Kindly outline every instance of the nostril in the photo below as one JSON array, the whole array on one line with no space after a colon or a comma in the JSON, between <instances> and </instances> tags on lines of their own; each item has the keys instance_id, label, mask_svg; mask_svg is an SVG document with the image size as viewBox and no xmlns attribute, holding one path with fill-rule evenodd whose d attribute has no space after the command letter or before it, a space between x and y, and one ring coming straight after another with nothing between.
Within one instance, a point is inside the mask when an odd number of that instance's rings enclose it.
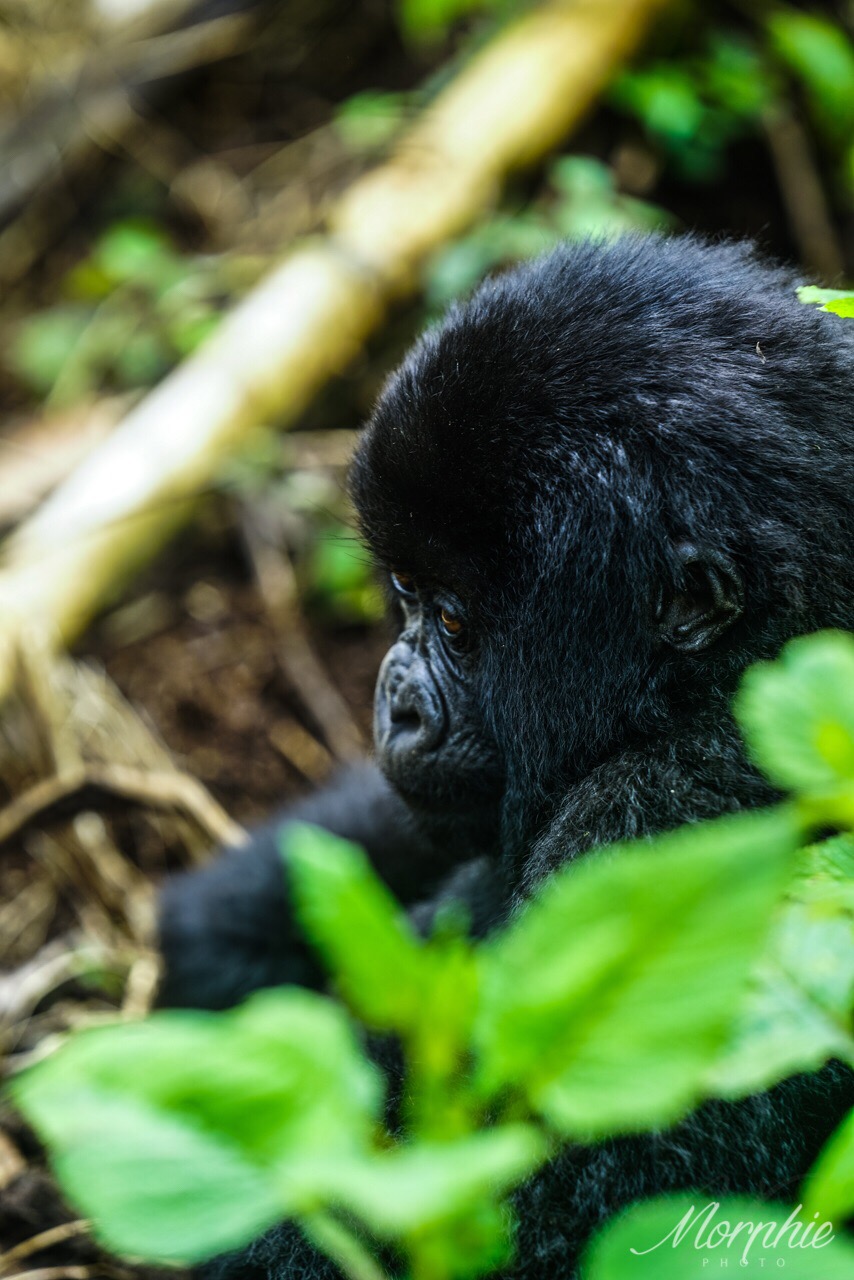
<instances>
[{"instance_id":1,"label":"nostril","mask_svg":"<svg viewBox=\"0 0 854 1280\"><path fill-rule=\"evenodd\" d=\"M399 727L415 729L419 728L421 723L421 718L417 712L411 708L392 705L390 717L392 723Z\"/></svg>"},{"instance_id":2,"label":"nostril","mask_svg":"<svg viewBox=\"0 0 854 1280\"><path fill-rule=\"evenodd\" d=\"M422 717L418 709L417 701L405 684L399 684L396 690L390 691L390 720L395 726L403 728L416 729L420 727Z\"/></svg>"}]
</instances>

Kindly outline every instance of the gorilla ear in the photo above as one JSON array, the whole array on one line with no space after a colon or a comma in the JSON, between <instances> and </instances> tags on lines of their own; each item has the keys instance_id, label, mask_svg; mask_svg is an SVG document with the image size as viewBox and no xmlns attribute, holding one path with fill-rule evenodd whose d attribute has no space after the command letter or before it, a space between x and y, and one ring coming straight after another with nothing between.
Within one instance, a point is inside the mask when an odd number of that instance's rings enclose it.
<instances>
[{"instance_id":1,"label":"gorilla ear","mask_svg":"<svg viewBox=\"0 0 854 1280\"><path fill-rule=\"evenodd\" d=\"M682 568L682 586L662 598L658 611L658 623L662 640L677 650L687 653L699 653L713 644L741 614L744 606L744 593L741 578L731 561L715 550L702 549L691 543L681 542L674 549Z\"/></svg>"}]
</instances>

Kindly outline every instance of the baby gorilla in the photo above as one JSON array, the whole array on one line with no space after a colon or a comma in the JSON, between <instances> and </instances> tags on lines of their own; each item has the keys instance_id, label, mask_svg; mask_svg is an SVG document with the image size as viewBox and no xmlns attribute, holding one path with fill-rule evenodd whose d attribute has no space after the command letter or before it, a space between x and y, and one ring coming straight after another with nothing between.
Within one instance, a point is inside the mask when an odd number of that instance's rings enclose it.
<instances>
[{"instance_id":1,"label":"baby gorilla","mask_svg":"<svg viewBox=\"0 0 854 1280\"><path fill-rule=\"evenodd\" d=\"M798 304L789 273L762 263L746 247L658 238L573 246L487 283L419 342L387 384L355 455L351 487L364 536L388 582L398 635L379 672L375 717L376 759L278 819L251 847L166 887L162 913L166 1004L222 1009L264 985L323 981L289 914L274 833L288 817L308 818L365 846L380 872L424 928L443 901L462 900L480 936L505 920L550 868L608 841L651 833L773 799L768 786L746 760L728 708L744 667L798 634L829 626L854 629L854 324ZM606 1217L635 1198L679 1188L711 1195L742 1192L787 1199L854 1094L849 1073L833 1065L738 1104L711 1103L671 1131L570 1149L518 1193L516 1280L571 1280L588 1234ZM242 1254L213 1263L210 1275L283 1280L336 1274L285 1225Z\"/></svg>"}]
</instances>

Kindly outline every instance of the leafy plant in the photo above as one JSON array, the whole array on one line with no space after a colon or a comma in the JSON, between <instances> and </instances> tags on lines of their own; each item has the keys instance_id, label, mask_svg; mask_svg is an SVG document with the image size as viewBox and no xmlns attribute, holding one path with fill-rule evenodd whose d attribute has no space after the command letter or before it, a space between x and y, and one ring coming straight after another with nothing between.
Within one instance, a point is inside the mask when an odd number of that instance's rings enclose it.
<instances>
[{"instance_id":1,"label":"leafy plant","mask_svg":"<svg viewBox=\"0 0 854 1280\"><path fill-rule=\"evenodd\" d=\"M688 180L706 182L720 177L729 145L754 131L763 113L774 99L775 79L751 39L718 31L711 33L703 53L678 60L657 61L622 74L611 89L611 101L616 108L635 117L677 173Z\"/></svg>"},{"instance_id":2,"label":"leafy plant","mask_svg":"<svg viewBox=\"0 0 854 1280\"><path fill-rule=\"evenodd\" d=\"M784 6L773 10L766 21L772 49L803 85L814 114L823 133L838 145L850 147L854 125L854 45L842 26L816 13L805 13Z\"/></svg>"},{"instance_id":3,"label":"leafy plant","mask_svg":"<svg viewBox=\"0 0 854 1280\"><path fill-rule=\"evenodd\" d=\"M81 1033L14 1083L13 1096L47 1142L61 1185L114 1250L160 1261L194 1261L242 1243L278 1218L289 1216L355 1280L379 1280L382 1245L393 1244L414 1280L473 1277L500 1266L510 1253L511 1190L566 1141L637 1131L671 1122L717 1089L734 1097L834 1055L854 1060L851 1017L854 976L852 933L854 843L844 836L797 854L804 832L830 823L854 825L854 639L827 633L789 645L779 662L755 666L746 677L736 708L752 753L771 778L794 791L794 799L771 810L734 815L643 842L603 850L557 873L503 933L475 947L452 915L440 919L431 937L420 938L359 849L312 827L289 828L284 852L299 914L353 1017L370 1030L399 1036L407 1069L396 1125L386 1124L383 1078L341 1002L297 989L261 993L230 1014L160 1012L143 1023ZM584 1274L593 1280L682 1277L686 1258L675 1251L632 1256L627 1250L663 1238L687 1210L680 1200L639 1207L596 1242ZM849 1121L826 1152L810 1183L811 1200L823 1214L852 1208L852 1129ZM822 1246L822 1277L850 1275L854 1248L839 1239ZM794 1011L784 999L790 964L807 939ZM729 1216L769 1214L768 1206L737 1204L723 1208ZM832 964L834 942L841 946L842 964Z\"/></svg>"},{"instance_id":4,"label":"leafy plant","mask_svg":"<svg viewBox=\"0 0 854 1280\"><path fill-rule=\"evenodd\" d=\"M854 318L854 292L818 288L814 286L804 286L798 289L798 296L802 302L819 306L821 310L835 313L843 317Z\"/></svg>"},{"instance_id":5,"label":"leafy plant","mask_svg":"<svg viewBox=\"0 0 854 1280\"><path fill-rule=\"evenodd\" d=\"M355 538L351 528L342 523L332 524L327 522L316 534L304 567L303 584L310 607L328 619L340 623L376 623L384 616L385 602L374 573L372 564L363 547Z\"/></svg>"},{"instance_id":6,"label":"leafy plant","mask_svg":"<svg viewBox=\"0 0 854 1280\"><path fill-rule=\"evenodd\" d=\"M218 323L222 302L230 288L220 261L179 255L165 231L151 220L133 219L112 224L95 243L89 255L68 273L63 282L64 301L22 322L6 357L10 369L31 390L55 404L69 404L104 386L124 388L153 384L179 359L193 351Z\"/></svg>"}]
</instances>

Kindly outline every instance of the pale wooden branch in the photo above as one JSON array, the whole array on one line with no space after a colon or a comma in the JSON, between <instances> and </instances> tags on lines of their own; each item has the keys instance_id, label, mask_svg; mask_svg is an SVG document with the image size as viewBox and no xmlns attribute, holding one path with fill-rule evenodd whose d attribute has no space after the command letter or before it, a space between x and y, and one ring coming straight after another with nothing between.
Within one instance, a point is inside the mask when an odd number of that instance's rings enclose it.
<instances>
[{"instance_id":1,"label":"pale wooden branch","mask_svg":"<svg viewBox=\"0 0 854 1280\"><path fill-rule=\"evenodd\" d=\"M387 164L355 183L333 214L328 237L301 244L229 315L211 339L132 410L117 429L7 542L0 580L0 612L8 641L29 617L51 626L56 644L76 638L103 604L188 520L198 495L208 488L249 427L268 418L290 427L329 377L344 370L378 324L389 301L414 287L423 258L490 208L506 175L543 157L577 123L620 62L632 51L664 0L559 0L536 10L499 34L432 103ZM9 688L11 643L0 654L0 695Z\"/></svg>"}]
</instances>

